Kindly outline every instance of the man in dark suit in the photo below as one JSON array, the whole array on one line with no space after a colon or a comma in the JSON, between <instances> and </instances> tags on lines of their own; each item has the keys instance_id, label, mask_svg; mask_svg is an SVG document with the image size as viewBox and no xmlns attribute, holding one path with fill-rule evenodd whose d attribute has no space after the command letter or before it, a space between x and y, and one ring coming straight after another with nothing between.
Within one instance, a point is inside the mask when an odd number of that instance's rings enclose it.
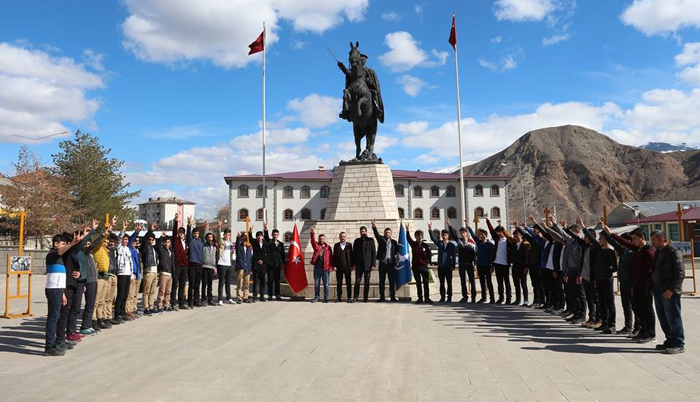
<instances>
[{"instance_id":1,"label":"man in dark suit","mask_svg":"<svg viewBox=\"0 0 700 402\"><path fill-rule=\"evenodd\" d=\"M347 300L350 304L352 297L352 290L351 273L354 259L352 247L346 240L347 237L345 232L341 232L339 236L339 242L335 243L333 250L333 268L336 272L336 284L337 302L340 302L342 298L342 293L343 279L345 279L347 290Z\"/></svg>"},{"instance_id":2,"label":"man in dark suit","mask_svg":"<svg viewBox=\"0 0 700 402\"><path fill-rule=\"evenodd\" d=\"M265 296L267 263L269 258L269 252L268 243L264 241L264 236L262 231L257 231L255 239L251 243L253 250L253 265L252 269L253 273L253 302L257 301L257 295L259 290L260 296L259 301L266 302ZM252 227L248 234L251 239L252 231Z\"/></svg>"},{"instance_id":3,"label":"man in dark suit","mask_svg":"<svg viewBox=\"0 0 700 402\"><path fill-rule=\"evenodd\" d=\"M272 240L269 236L267 226L267 222L264 225L264 237L269 250L269 257L267 263L267 269L268 279L267 283L269 300L273 300L273 295L277 301L281 300L280 293L280 279L282 267L286 264L286 258L284 244L283 242L279 240L279 232L276 228L272 230Z\"/></svg>"},{"instance_id":4,"label":"man in dark suit","mask_svg":"<svg viewBox=\"0 0 700 402\"><path fill-rule=\"evenodd\" d=\"M354 256L353 261L355 273L355 284L353 302L357 301L359 295L360 283L364 276L364 302L367 302L369 293L370 281L370 275L375 266L376 258L376 248L374 240L367 236L367 228L363 225L360 229L360 237L355 240L352 247Z\"/></svg>"},{"instance_id":5,"label":"man in dark suit","mask_svg":"<svg viewBox=\"0 0 700 402\"><path fill-rule=\"evenodd\" d=\"M392 232L391 228L385 228L383 237L379 235L375 221L372 221L372 226L375 237L378 243L377 258L379 262L379 287L380 297L378 302L385 302L385 287L387 275L389 280L390 301L397 302L395 293L396 289L395 285L396 275L396 265L398 261L398 245L397 241L391 238Z\"/></svg>"}]
</instances>

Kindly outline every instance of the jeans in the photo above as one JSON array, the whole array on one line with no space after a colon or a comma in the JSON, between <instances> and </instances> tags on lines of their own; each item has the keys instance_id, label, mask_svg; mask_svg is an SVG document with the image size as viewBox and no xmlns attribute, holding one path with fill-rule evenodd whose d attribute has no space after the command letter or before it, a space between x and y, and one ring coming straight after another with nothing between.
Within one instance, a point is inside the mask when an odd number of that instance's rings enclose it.
<instances>
[{"instance_id":1,"label":"jeans","mask_svg":"<svg viewBox=\"0 0 700 402\"><path fill-rule=\"evenodd\" d=\"M214 269L208 268L202 268L202 285L201 298L202 302L213 302L213 287Z\"/></svg>"},{"instance_id":2,"label":"jeans","mask_svg":"<svg viewBox=\"0 0 700 402\"><path fill-rule=\"evenodd\" d=\"M386 279L388 275L390 299L395 299L395 294L396 288L395 284L396 278L396 274L395 263L387 264L383 262L379 262L379 286L380 300L385 299L385 289Z\"/></svg>"},{"instance_id":3,"label":"jeans","mask_svg":"<svg viewBox=\"0 0 700 402\"><path fill-rule=\"evenodd\" d=\"M280 295L280 286L281 266L276 266L268 265L267 270L268 277L267 282L268 294L269 298L276 297Z\"/></svg>"},{"instance_id":4,"label":"jeans","mask_svg":"<svg viewBox=\"0 0 700 402\"><path fill-rule=\"evenodd\" d=\"M221 265L217 265L218 275L218 301L221 301L231 299L231 284L233 272L233 267ZM225 288L225 293L226 297L224 299L224 286Z\"/></svg>"},{"instance_id":5,"label":"jeans","mask_svg":"<svg viewBox=\"0 0 700 402\"><path fill-rule=\"evenodd\" d=\"M131 276L129 275L117 275L117 295L115 305L115 313L117 317L126 316L126 303L129 291Z\"/></svg>"},{"instance_id":6,"label":"jeans","mask_svg":"<svg viewBox=\"0 0 700 402\"><path fill-rule=\"evenodd\" d=\"M486 300L487 294L487 289L490 299L490 300L494 300L494 291L492 282L491 277L491 266L477 266L477 271L479 276L481 292L481 300Z\"/></svg>"},{"instance_id":7,"label":"jeans","mask_svg":"<svg viewBox=\"0 0 700 402\"><path fill-rule=\"evenodd\" d=\"M583 283L588 310L589 321L599 321L599 312L597 312L598 296L593 283L584 279L582 282Z\"/></svg>"},{"instance_id":8,"label":"jeans","mask_svg":"<svg viewBox=\"0 0 700 402\"><path fill-rule=\"evenodd\" d=\"M621 302L623 310L624 316L625 328L637 330L639 327L640 323L637 317L637 315L633 306L632 289L632 285L628 284L620 283L620 290Z\"/></svg>"},{"instance_id":9,"label":"jeans","mask_svg":"<svg viewBox=\"0 0 700 402\"><path fill-rule=\"evenodd\" d=\"M656 310L660 325L666 337L666 347L684 347L684 331L681 313L681 299L680 295L674 292L670 299L666 299L662 295L665 289L654 286L654 297Z\"/></svg>"},{"instance_id":10,"label":"jeans","mask_svg":"<svg viewBox=\"0 0 700 402\"><path fill-rule=\"evenodd\" d=\"M188 301L188 305L191 307L195 305L201 305L200 292L200 285L202 278L202 269L203 269L201 265L190 264L188 271L188 276L189 286L187 291L188 295L187 299Z\"/></svg>"},{"instance_id":11,"label":"jeans","mask_svg":"<svg viewBox=\"0 0 700 402\"><path fill-rule=\"evenodd\" d=\"M526 266L513 265L512 272L513 282L515 290L516 300L518 301L523 300L528 301L527 275L524 272ZM520 298L522 294L522 299Z\"/></svg>"},{"instance_id":12,"label":"jeans","mask_svg":"<svg viewBox=\"0 0 700 402\"><path fill-rule=\"evenodd\" d=\"M423 295L425 295L425 300L430 300L429 279L429 267L423 267L421 268L413 268L413 275L415 279L417 290L417 296L419 300L423 300Z\"/></svg>"},{"instance_id":13,"label":"jeans","mask_svg":"<svg viewBox=\"0 0 700 402\"><path fill-rule=\"evenodd\" d=\"M568 284L569 299L572 305L568 309L578 317L576 318L585 318L586 316L587 305L586 302L586 295L583 283L577 285L576 281L577 277L573 276L569 276L567 286Z\"/></svg>"},{"instance_id":14,"label":"jeans","mask_svg":"<svg viewBox=\"0 0 700 402\"><path fill-rule=\"evenodd\" d=\"M344 279L347 289L347 297L349 300L352 296L352 291L351 271L349 267L344 269L340 269L336 270L336 286L337 300L340 301L342 297L343 291L343 281Z\"/></svg>"},{"instance_id":15,"label":"jeans","mask_svg":"<svg viewBox=\"0 0 700 402\"><path fill-rule=\"evenodd\" d=\"M185 290L187 278L187 267L175 265L173 270L172 277L172 284L170 298L170 305L174 307L177 306L181 307L185 305Z\"/></svg>"},{"instance_id":16,"label":"jeans","mask_svg":"<svg viewBox=\"0 0 700 402\"><path fill-rule=\"evenodd\" d=\"M370 280L371 272L370 268L362 270L356 270L355 273L354 299L358 299L360 290L360 283L364 277L364 284L363 295L365 302L368 298L370 286Z\"/></svg>"},{"instance_id":17,"label":"jeans","mask_svg":"<svg viewBox=\"0 0 700 402\"><path fill-rule=\"evenodd\" d=\"M466 280L468 276L470 286L471 296L474 301L476 297L476 284L475 279L474 264L459 264L459 274L460 278L461 290L462 297L466 300L469 295Z\"/></svg>"},{"instance_id":18,"label":"jeans","mask_svg":"<svg viewBox=\"0 0 700 402\"><path fill-rule=\"evenodd\" d=\"M72 299L68 301L69 313L68 311L67 330L68 335L77 331L77 321L81 310L82 298L84 291L85 287L85 283L81 282L77 282L74 293Z\"/></svg>"},{"instance_id":19,"label":"jeans","mask_svg":"<svg viewBox=\"0 0 700 402\"><path fill-rule=\"evenodd\" d=\"M60 312L56 329L56 342L61 342L65 340L67 335L67 329L68 319L70 308L76 289L73 287L67 287L63 292L67 300L67 304L64 306L60 306Z\"/></svg>"},{"instance_id":20,"label":"jeans","mask_svg":"<svg viewBox=\"0 0 700 402\"><path fill-rule=\"evenodd\" d=\"M451 300L452 294L452 270L450 267L442 266L438 266L438 274L440 285L440 291L441 299L447 298Z\"/></svg>"},{"instance_id":21,"label":"jeans","mask_svg":"<svg viewBox=\"0 0 700 402\"><path fill-rule=\"evenodd\" d=\"M653 306L653 299L650 286L642 285L633 285L633 294L636 312L640 322L640 335L644 335L652 338L656 336L655 327L656 327L655 316Z\"/></svg>"},{"instance_id":22,"label":"jeans","mask_svg":"<svg viewBox=\"0 0 700 402\"><path fill-rule=\"evenodd\" d=\"M253 268L252 276L253 288L253 298L257 297L259 291L260 299L264 299L266 291L267 283L266 274L267 270L265 265Z\"/></svg>"},{"instance_id":23,"label":"jeans","mask_svg":"<svg viewBox=\"0 0 700 402\"><path fill-rule=\"evenodd\" d=\"M97 294L98 286L97 282L85 283L85 305L82 318L81 329L87 329L92 327L92 321L96 303Z\"/></svg>"},{"instance_id":24,"label":"jeans","mask_svg":"<svg viewBox=\"0 0 700 402\"><path fill-rule=\"evenodd\" d=\"M503 300L504 294L504 286L505 288L505 293L506 301L510 302L512 297L510 280L509 277L509 266L505 265L495 264L495 272L497 281L498 291L499 300Z\"/></svg>"},{"instance_id":25,"label":"jeans","mask_svg":"<svg viewBox=\"0 0 700 402\"><path fill-rule=\"evenodd\" d=\"M46 323L46 335L45 348L50 348L54 346L56 342L57 332L57 326L61 311L61 305L64 289L45 289L45 294L47 299L48 311L48 315Z\"/></svg>"},{"instance_id":26,"label":"jeans","mask_svg":"<svg viewBox=\"0 0 700 402\"><path fill-rule=\"evenodd\" d=\"M613 283L613 278L596 280L596 287L598 292L600 308L600 315L604 326L615 328L616 324L616 311L614 294Z\"/></svg>"},{"instance_id":27,"label":"jeans","mask_svg":"<svg viewBox=\"0 0 700 402\"><path fill-rule=\"evenodd\" d=\"M543 284L540 272L541 270L538 264L533 264L528 266L530 277L533 289L533 303L538 304L542 304L545 302L544 297L544 291Z\"/></svg>"},{"instance_id":28,"label":"jeans","mask_svg":"<svg viewBox=\"0 0 700 402\"><path fill-rule=\"evenodd\" d=\"M320 295L320 282L323 281L324 293L324 301L328 301L330 292L329 283L329 271L324 270L324 267L314 266L314 289L315 299L318 300Z\"/></svg>"}]
</instances>

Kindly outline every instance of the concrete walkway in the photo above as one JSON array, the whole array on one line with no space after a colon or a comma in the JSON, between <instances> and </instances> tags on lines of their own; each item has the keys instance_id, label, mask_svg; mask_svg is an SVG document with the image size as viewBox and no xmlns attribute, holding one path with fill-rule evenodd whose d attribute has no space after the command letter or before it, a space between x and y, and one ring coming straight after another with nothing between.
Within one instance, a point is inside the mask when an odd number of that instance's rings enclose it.
<instances>
[{"instance_id":1,"label":"concrete walkway","mask_svg":"<svg viewBox=\"0 0 700 402\"><path fill-rule=\"evenodd\" d=\"M520 307L464 304L420 306L410 304L274 302L197 309L144 318L103 331L100 335L84 339L74 350L61 357L42 357L46 306L42 290L44 277L35 277L35 318L0 321L0 400L5 401L174 401L560 401L673 401L700 400L699 298L683 298L683 305L688 347L685 354L670 357L656 352L652 345L637 345L620 336L602 336L590 330L575 327L545 313Z\"/></svg>"}]
</instances>

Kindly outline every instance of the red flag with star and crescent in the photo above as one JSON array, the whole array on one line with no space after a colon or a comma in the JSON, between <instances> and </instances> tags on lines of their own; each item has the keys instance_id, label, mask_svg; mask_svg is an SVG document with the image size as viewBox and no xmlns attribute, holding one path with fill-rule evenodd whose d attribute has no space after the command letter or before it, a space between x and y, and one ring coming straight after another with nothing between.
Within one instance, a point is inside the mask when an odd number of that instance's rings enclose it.
<instances>
[{"instance_id":1,"label":"red flag with star and crescent","mask_svg":"<svg viewBox=\"0 0 700 402\"><path fill-rule=\"evenodd\" d=\"M249 45L250 50L248 54L249 55L251 55L260 52L264 50L264 36L265 32L263 31L255 41Z\"/></svg>"},{"instance_id":2,"label":"red flag with star and crescent","mask_svg":"<svg viewBox=\"0 0 700 402\"><path fill-rule=\"evenodd\" d=\"M455 20L455 16L453 13L453 17L451 29L449 38L449 42L452 46L455 51L456 51L456 42L457 44L456 35Z\"/></svg>"},{"instance_id":3,"label":"red flag with star and crescent","mask_svg":"<svg viewBox=\"0 0 700 402\"><path fill-rule=\"evenodd\" d=\"M300 239L296 223L295 222L292 240L289 245L289 249L287 257L287 261L284 270L284 275L288 284L294 293L297 294L309 286L307 280L303 254L300 244Z\"/></svg>"}]
</instances>

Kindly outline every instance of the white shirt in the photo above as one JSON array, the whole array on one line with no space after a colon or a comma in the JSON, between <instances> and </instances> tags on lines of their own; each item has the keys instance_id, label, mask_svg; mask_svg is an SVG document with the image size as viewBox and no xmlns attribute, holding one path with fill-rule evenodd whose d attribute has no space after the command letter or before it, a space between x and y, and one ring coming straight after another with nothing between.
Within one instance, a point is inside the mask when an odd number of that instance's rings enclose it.
<instances>
[{"instance_id":1,"label":"white shirt","mask_svg":"<svg viewBox=\"0 0 700 402\"><path fill-rule=\"evenodd\" d=\"M340 244L341 250L344 250L346 246L347 243L345 242L341 242Z\"/></svg>"},{"instance_id":2,"label":"white shirt","mask_svg":"<svg viewBox=\"0 0 700 402\"><path fill-rule=\"evenodd\" d=\"M553 262L554 250L554 244L552 244L550 248L550 249L546 265L546 269L553 270L554 268ZM545 244L545 248L552 242L547 241Z\"/></svg>"},{"instance_id":3,"label":"white shirt","mask_svg":"<svg viewBox=\"0 0 700 402\"><path fill-rule=\"evenodd\" d=\"M496 257L493 263L506 266L508 265L508 256L507 251L508 248L507 239L501 237L498 241L498 247Z\"/></svg>"},{"instance_id":4,"label":"white shirt","mask_svg":"<svg viewBox=\"0 0 700 402\"><path fill-rule=\"evenodd\" d=\"M226 240L225 242L224 240L225 249L224 247L224 252L220 254L218 264L224 266L231 266L231 258L233 246L233 242L229 241L231 240Z\"/></svg>"}]
</instances>

